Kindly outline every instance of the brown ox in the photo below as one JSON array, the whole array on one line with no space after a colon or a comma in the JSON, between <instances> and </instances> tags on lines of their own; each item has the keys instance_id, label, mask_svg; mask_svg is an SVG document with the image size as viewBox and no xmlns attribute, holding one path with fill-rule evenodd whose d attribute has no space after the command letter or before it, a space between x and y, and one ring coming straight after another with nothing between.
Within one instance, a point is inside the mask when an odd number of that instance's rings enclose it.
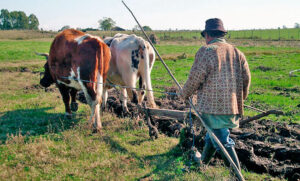
<instances>
[{"instance_id":1,"label":"brown ox","mask_svg":"<svg viewBox=\"0 0 300 181\"><path fill-rule=\"evenodd\" d=\"M41 79L40 84L44 87L48 87L55 82L62 96L65 107L66 115L69 116L72 114L70 110L77 111L77 104L75 101L76 94L78 90L83 90L86 99L92 110L91 117L89 121L90 125L95 129L99 131L102 126L100 119L100 106L102 102L103 87L104 85L109 67L109 63L111 56L110 49L100 38L85 34L83 32L72 29L67 29L57 35L52 43L49 56L41 54L47 56L47 61L44 67L45 71L44 77ZM70 94L71 96L71 108L70 105Z\"/></svg>"}]
</instances>

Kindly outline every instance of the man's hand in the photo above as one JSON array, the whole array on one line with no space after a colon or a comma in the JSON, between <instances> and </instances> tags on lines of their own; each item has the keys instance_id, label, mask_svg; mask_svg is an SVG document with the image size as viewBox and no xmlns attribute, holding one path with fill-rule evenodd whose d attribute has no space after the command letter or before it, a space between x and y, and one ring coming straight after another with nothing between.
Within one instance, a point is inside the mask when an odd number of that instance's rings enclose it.
<instances>
[{"instance_id":1,"label":"man's hand","mask_svg":"<svg viewBox=\"0 0 300 181\"><path fill-rule=\"evenodd\" d=\"M187 99L182 99L185 104L188 105L189 105L189 98L185 98Z\"/></svg>"},{"instance_id":2,"label":"man's hand","mask_svg":"<svg viewBox=\"0 0 300 181\"><path fill-rule=\"evenodd\" d=\"M179 91L178 95L183 102L187 105L189 105L189 97L185 97L183 94L182 90L179 90Z\"/></svg>"}]
</instances>

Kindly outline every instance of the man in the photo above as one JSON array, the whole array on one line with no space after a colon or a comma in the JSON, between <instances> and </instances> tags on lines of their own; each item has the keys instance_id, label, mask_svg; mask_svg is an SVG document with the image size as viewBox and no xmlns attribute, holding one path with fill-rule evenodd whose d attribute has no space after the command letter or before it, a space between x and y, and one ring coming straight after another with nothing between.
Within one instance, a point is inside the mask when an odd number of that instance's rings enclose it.
<instances>
[{"instance_id":1,"label":"man","mask_svg":"<svg viewBox=\"0 0 300 181\"><path fill-rule=\"evenodd\" d=\"M224 38L227 32L224 28L221 20L217 18L209 19L206 22L205 30L200 33L205 39L207 45L200 48L196 54L194 63L192 67L188 78L181 92L181 96L185 100L197 91L197 109L201 114L203 120L209 128L213 131L225 148L238 168L240 169L239 161L234 148L235 143L229 136L229 128L237 128L239 125L239 120L243 113L243 103L248 94L251 77L247 61L243 53L233 46L227 43ZM218 150L225 162L229 167L229 163L225 156L212 138L211 139L207 132L205 139L205 144L201 158L202 163L207 164Z\"/></svg>"}]
</instances>

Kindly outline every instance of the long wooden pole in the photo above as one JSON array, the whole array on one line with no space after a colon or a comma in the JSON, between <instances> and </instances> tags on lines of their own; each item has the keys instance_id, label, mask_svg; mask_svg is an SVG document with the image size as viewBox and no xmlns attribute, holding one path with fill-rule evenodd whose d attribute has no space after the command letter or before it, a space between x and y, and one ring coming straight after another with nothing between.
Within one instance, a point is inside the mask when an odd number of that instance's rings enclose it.
<instances>
[{"instance_id":1,"label":"long wooden pole","mask_svg":"<svg viewBox=\"0 0 300 181\"><path fill-rule=\"evenodd\" d=\"M243 120L240 121L240 125L243 125L250 122L254 120L257 120L261 118L269 115L270 114L281 115L285 114L281 111L275 110L268 110L270 111L262 112L261 114L251 117L247 119Z\"/></svg>"},{"instance_id":2,"label":"long wooden pole","mask_svg":"<svg viewBox=\"0 0 300 181\"><path fill-rule=\"evenodd\" d=\"M196 113L204 127L206 128L209 134L214 140L217 143L221 150L229 161L235 172L240 181L244 181L244 179L240 171L233 161L231 157L226 150L222 144L212 131L205 123L202 119L200 114L196 109L192 102L192 100L193 99L189 98L189 103L192 108ZM168 67L163 60L155 47L145 32L143 28L138 21L133 13L125 3L123 0L121 1L131 14L137 23L143 33L153 48L155 52L166 69L174 81L177 85L180 90L182 90L182 88Z\"/></svg>"}]
</instances>

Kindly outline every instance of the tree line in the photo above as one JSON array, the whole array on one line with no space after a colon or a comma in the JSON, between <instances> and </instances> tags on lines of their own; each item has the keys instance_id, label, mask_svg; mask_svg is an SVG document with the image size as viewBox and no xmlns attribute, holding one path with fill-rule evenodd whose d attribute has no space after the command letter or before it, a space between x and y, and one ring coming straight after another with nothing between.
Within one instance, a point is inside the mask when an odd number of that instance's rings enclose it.
<instances>
[{"instance_id":1,"label":"tree line","mask_svg":"<svg viewBox=\"0 0 300 181\"><path fill-rule=\"evenodd\" d=\"M108 17L104 17L98 21L99 25L99 29L102 30L107 31L112 30L119 31L123 31L126 30L122 28L114 25L116 25L116 22L112 19ZM146 31L152 31L152 29L148 26L143 26L143 29ZM136 31L140 29L138 25L136 25L133 27L133 31Z\"/></svg>"},{"instance_id":2,"label":"tree line","mask_svg":"<svg viewBox=\"0 0 300 181\"><path fill-rule=\"evenodd\" d=\"M27 29L32 30L38 30L39 22L38 18L33 14L31 14L28 16L22 11L12 11L10 12L6 9L1 9L0 20L0 29L3 30L10 30L14 29L21 30Z\"/></svg>"}]
</instances>

